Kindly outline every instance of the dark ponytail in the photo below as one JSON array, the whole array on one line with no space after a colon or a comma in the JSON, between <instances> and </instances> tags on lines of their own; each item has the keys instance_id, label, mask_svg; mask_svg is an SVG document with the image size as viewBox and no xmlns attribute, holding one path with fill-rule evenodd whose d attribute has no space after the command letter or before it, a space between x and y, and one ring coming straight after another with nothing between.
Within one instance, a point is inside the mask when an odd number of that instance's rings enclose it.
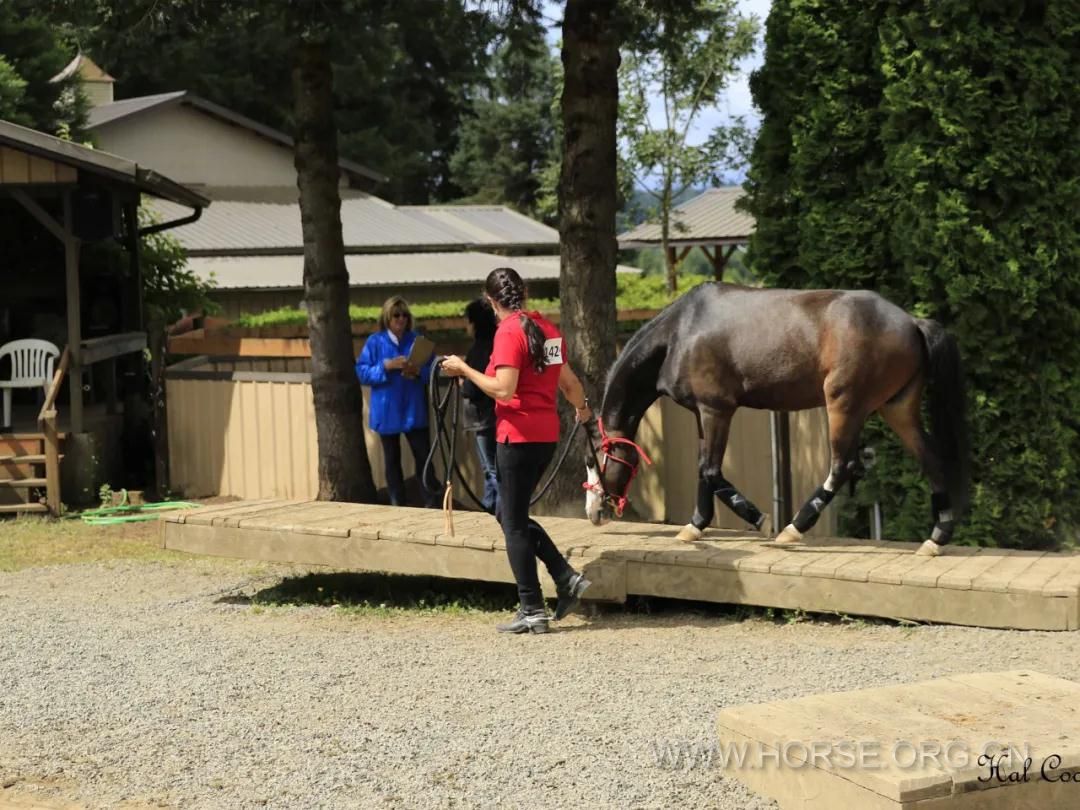
<instances>
[{"instance_id":1,"label":"dark ponytail","mask_svg":"<svg viewBox=\"0 0 1080 810\"><path fill-rule=\"evenodd\" d=\"M523 330L526 336L530 356L534 370L539 374L546 370L545 337L538 325L521 311L526 299L526 286L517 271L512 268L505 267L496 269L490 272L485 283L485 291L488 296L502 307L513 312L519 312Z\"/></svg>"}]
</instances>

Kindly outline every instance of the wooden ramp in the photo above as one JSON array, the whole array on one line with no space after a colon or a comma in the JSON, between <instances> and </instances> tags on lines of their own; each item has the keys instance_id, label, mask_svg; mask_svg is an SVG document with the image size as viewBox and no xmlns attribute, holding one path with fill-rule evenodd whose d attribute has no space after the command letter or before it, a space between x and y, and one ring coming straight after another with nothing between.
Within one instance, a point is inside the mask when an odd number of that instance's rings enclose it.
<instances>
[{"instance_id":1,"label":"wooden ramp","mask_svg":"<svg viewBox=\"0 0 1080 810\"><path fill-rule=\"evenodd\" d=\"M1080 554L951 547L938 559L913 555L918 544L818 537L797 548L774 548L757 535L711 529L703 542L687 545L674 539L678 526L617 522L594 528L583 518L540 517L553 540L594 583L588 598L622 602L629 594L1000 628L1074 630L1080 626ZM455 536L445 535L442 511L370 505L266 500L241 501L170 514L162 523L163 547L193 553L326 566L348 570L370 570L512 583L499 526L488 514L455 512ZM553 585L542 576L546 594L554 594Z\"/></svg>"},{"instance_id":2,"label":"wooden ramp","mask_svg":"<svg viewBox=\"0 0 1080 810\"><path fill-rule=\"evenodd\" d=\"M723 709L719 714L717 756L725 774L778 801L782 810L1070 810L1080 807L1080 684L1028 671L960 675L922 683L812 696L793 700Z\"/></svg>"}]
</instances>

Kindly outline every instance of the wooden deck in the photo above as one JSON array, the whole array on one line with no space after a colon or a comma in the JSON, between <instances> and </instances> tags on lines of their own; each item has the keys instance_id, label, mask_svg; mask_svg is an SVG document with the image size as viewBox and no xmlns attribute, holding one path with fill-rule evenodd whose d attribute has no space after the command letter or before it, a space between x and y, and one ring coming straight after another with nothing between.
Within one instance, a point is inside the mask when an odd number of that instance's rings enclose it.
<instances>
[{"instance_id":1,"label":"wooden deck","mask_svg":"<svg viewBox=\"0 0 1080 810\"><path fill-rule=\"evenodd\" d=\"M1075 733L1080 716L1080 684L1030 671L958 675L927 682L820 695L770 703L726 708L718 713L718 754L723 773L778 801L782 810L1070 810L1080 807L1080 741Z\"/></svg>"},{"instance_id":2,"label":"wooden deck","mask_svg":"<svg viewBox=\"0 0 1080 810\"><path fill-rule=\"evenodd\" d=\"M1080 628L1080 554L949 547L943 557L914 556L918 544L817 537L798 547L775 548L756 535L711 529L705 541L688 545L674 539L678 526L617 522L594 528L585 519L544 517L539 518L557 545L595 582L587 597L621 603L629 594L998 628L1073 630ZM170 514L162 523L163 547L193 553L326 566L346 570L370 570L512 583L501 532L493 519L483 513L455 512L455 536L445 535L442 511L370 505L266 500L241 501ZM553 584L541 572L546 594L554 594Z\"/></svg>"}]
</instances>

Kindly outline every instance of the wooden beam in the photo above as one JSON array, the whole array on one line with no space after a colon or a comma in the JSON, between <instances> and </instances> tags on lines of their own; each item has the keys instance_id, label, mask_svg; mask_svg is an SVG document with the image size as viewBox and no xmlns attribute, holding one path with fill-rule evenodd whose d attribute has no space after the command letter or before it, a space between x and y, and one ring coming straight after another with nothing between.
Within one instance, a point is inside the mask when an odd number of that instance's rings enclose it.
<instances>
[{"instance_id":1,"label":"wooden beam","mask_svg":"<svg viewBox=\"0 0 1080 810\"><path fill-rule=\"evenodd\" d=\"M140 332L128 332L119 334L105 336L82 341L82 362L85 367L101 361L144 350L147 345L146 333Z\"/></svg>"},{"instance_id":2,"label":"wooden beam","mask_svg":"<svg viewBox=\"0 0 1080 810\"><path fill-rule=\"evenodd\" d=\"M71 433L83 433L82 350L81 327L81 305L79 267L81 243L73 234L73 216L72 193L68 189L63 196L65 260L66 295L68 342L71 354L71 371L69 385L71 418Z\"/></svg>"},{"instance_id":3,"label":"wooden beam","mask_svg":"<svg viewBox=\"0 0 1080 810\"><path fill-rule=\"evenodd\" d=\"M20 189L11 189L11 196L23 206L26 210L55 236L62 243L66 243L67 233L62 225L55 220L52 216L24 191Z\"/></svg>"}]
</instances>

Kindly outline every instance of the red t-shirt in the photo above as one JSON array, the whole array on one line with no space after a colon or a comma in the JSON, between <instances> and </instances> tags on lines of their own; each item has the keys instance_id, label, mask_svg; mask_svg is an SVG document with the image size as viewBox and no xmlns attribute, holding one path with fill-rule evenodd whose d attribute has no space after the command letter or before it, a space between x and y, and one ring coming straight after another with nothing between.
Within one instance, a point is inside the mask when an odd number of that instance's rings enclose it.
<instances>
[{"instance_id":1,"label":"red t-shirt","mask_svg":"<svg viewBox=\"0 0 1080 810\"><path fill-rule=\"evenodd\" d=\"M498 366L507 366L519 369L519 380L514 396L507 402L495 402L496 436L497 442L557 442L559 438L559 422L556 409L556 400L559 375L564 361L563 339L557 328L536 311L524 314L539 326L545 337L546 368L539 374L535 371L528 348L528 342L520 316L515 314L502 320L495 333L493 349L485 374L493 377Z\"/></svg>"}]
</instances>

